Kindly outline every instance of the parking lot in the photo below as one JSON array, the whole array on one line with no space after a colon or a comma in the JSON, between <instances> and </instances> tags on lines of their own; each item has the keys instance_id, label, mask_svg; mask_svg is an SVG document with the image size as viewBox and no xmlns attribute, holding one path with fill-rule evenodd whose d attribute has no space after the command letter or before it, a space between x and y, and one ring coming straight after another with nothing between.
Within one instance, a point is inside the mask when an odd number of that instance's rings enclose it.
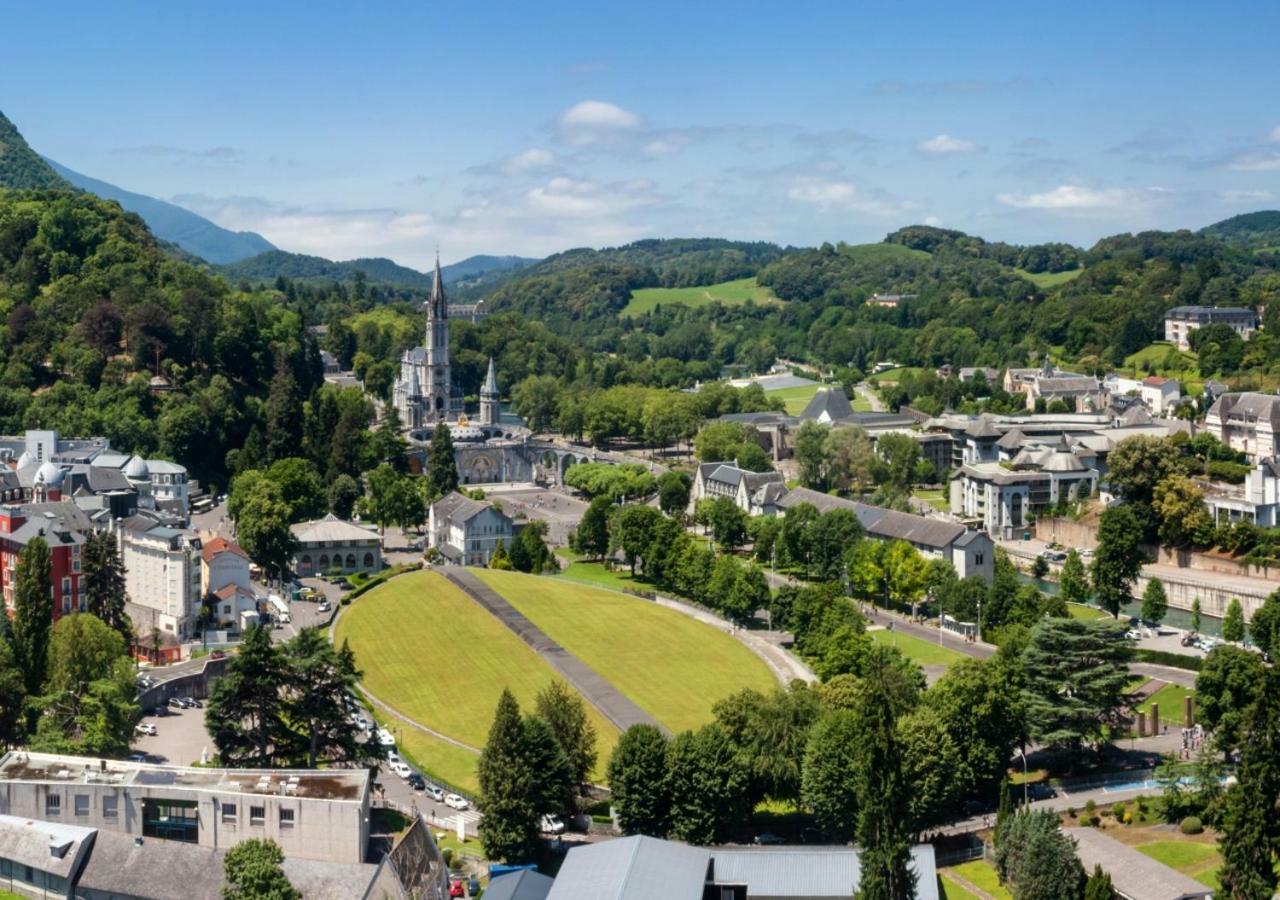
<instances>
[{"instance_id":1,"label":"parking lot","mask_svg":"<svg viewBox=\"0 0 1280 900\"><path fill-rule=\"evenodd\" d=\"M132 747L135 751L147 754L150 761L187 766L198 763L213 756L216 750L205 728L203 708L187 709L178 709L170 707L163 716L144 715L141 721L155 726L157 732L155 736L136 734Z\"/></svg>"}]
</instances>

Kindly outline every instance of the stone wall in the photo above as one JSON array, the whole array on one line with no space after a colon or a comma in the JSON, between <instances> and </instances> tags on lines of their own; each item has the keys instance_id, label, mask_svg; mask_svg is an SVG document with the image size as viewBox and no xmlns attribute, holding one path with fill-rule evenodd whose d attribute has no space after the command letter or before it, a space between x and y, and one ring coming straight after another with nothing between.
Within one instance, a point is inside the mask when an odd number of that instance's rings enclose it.
<instances>
[{"instance_id":1,"label":"stone wall","mask_svg":"<svg viewBox=\"0 0 1280 900\"><path fill-rule=\"evenodd\" d=\"M1047 542L1057 542L1069 548L1082 549L1096 549L1096 526L1063 518L1038 518L1035 524L1034 536L1039 540Z\"/></svg>"},{"instance_id":2,"label":"stone wall","mask_svg":"<svg viewBox=\"0 0 1280 900\"><path fill-rule=\"evenodd\" d=\"M139 705L144 709L166 705L172 697L192 697L200 699L207 699L211 692L214 682L224 674L229 660L228 656L219 659L207 658L203 666L197 670L165 680L138 694ZM164 669L152 670L155 675L163 676Z\"/></svg>"}]
</instances>

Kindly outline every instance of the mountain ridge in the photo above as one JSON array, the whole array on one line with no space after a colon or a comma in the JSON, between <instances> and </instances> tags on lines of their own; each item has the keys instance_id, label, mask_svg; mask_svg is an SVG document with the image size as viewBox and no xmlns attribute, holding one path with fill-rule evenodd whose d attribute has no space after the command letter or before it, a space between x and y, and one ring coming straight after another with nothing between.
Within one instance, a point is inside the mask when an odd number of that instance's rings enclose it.
<instances>
[{"instance_id":1,"label":"mountain ridge","mask_svg":"<svg viewBox=\"0 0 1280 900\"><path fill-rule=\"evenodd\" d=\"M426 289L431 287L433 275L401 265L385 257L368 257L337 261L318 256L274 249L231 264L215 266L216 271L228 278L263 283L281 277L298 281L324 281L353 282L357 272L363 272L368 282ZM446 284L471 287L492 275L505 274L540 262L535 259L516 256L502 256L481 254L441 267L442 276Z\"/></svg>"}]
</instances>

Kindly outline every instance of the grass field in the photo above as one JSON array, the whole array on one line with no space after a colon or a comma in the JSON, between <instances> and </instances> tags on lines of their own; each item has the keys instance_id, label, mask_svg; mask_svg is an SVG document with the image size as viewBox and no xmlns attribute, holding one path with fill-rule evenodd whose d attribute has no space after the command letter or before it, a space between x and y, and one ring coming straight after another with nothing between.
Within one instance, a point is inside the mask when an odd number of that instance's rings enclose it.
<instances>
[{"instance_id":1,"label":"grass field","mask_svg":"<svg viewBox=\"0 0 1280 900\"><path fill-rule=\"evenodd\" d=\"M938 896L944 900L981 900L978 896L967 890L949 878L945 873L936 876Z\"/></svg>"},{"instance_id":2,"label":"grass field","mask_svg":"<svg viewBox=\"0 0 1280 900\"><path fill-rule=\"evenodd\" d=\"M728 306L744 305L748 300L766 304L781 303L769 288L758 285L755 276L708 286L677 288L646 288L633 291L630 301L622 311L623 316L640 316L652 311L658 305L676 305L696 307L718 302Z\"/></svg>"},{"instance_id":3,"label":"grass field","mask_svg":"<svg viewBox=\"0 0 1280 900\"><path fill-rule=\"evenodd\" d=\"M1170 725L1181 727L1184 719L1185 697L1194 697L1195 693L1193 689L1174 684L1166 684L1145 700L1137 709L1142 712L1149 714L1153 704L1158 704L1161 721Z\"/></svg>"},{"instance_id":4,"label":"grass field","mask_svg":"<svg viewBox=\"0 0 1280 900\"><path fill-rule=\"evenodd\" d=\"M920 665L950 665L965 659L965 655L951 649L902 632L876 629L867 632L869 636L878 643L894 646L908 658Z\"/></svg>"},{"instance_id":5,"label":"grass field","mask_svg":"<svg viewBox=\"0 0 1280 900\"><path fill-rule=\"evenodd\" d=\"M1216 891L1218 887L1216 873L1222 861L1216 845L1188 840L1162 840L1137 845L1135 849L1152 858L1212 888Z\"/></svg>"},{"instance_id":6,"label":"grass field","mask_svg":"<svg viewBox=\"0 0 1280 900\"><path fill-rule=\"evenodd\" d=\"M1084 272L1083 268L1054 273L1031 273L1018 267L1014 269L1017 274L1031 281L1038 287L1045 290L1070 282Z\"/></svg>"},{"instance_id":7,"label":"grass field","mask_svg":"<svg viewBox=\"0 0 1280 900\"><path fill-rule=\"evenodd\" d=\"M999 882L999 878L993 866L984 860L976 860L941 871L945 879L949 872L954 872L979 889L997 900L1011 900L1011 895Z\"/></svg>"},{"instance_id":8,"label":"grass field","mask_svg":"<svg viewBox=\"0 0 1280 900\"><path fill-rule=\"evenodd\" d=\"M1168 342L1157 341L1126 357L1121 373L1140 378L1148 374L1155 374L1176 378L1183 382L1183 394L1191 393L1189 385L1197 385L1201 376L1198 367L1198 360L1196 354L1179 350Z\"/></svg>"},{"instance_id":9,"label":"grass field","mask_svg":"<svg viewBox=\"0 0 1280 900\"><path fill-rule=\"evenodd\" d=\"M766 391L766 395L771 398L781 398L784 402L786 412L791 415L797 415L802 412L822 384L816 382L812 384ZM870 404L862 397L855 392L849 399L854 412L871 412Z\"/></svg>"},{"instance_id":10,"label":"grass field","mask_svg":"<svg viewBox=\"0 0 1280 900\"><path fill-rule=\"evenodd\" d=\"M349 640L364 674L363 682L372 694L425 726L475 747L482 747L502 688L509 687L524 709L531 708L537 693L555 678L553 670L525 643L438 573L418 572L400 576L361 597L340 617L335 635L337 642ZM463 787L474 786L474 755L434 737L401 725L405 748L424 769ZM599 736L600 772L617 737L617 730L591 706L587 710Z\"/></svg>"},{"instance_id":11,"label":"grass field","mask_svg":"<svg viewBox=\"0 0 1280 900\"><path fill-rule=\"evenodd\" d=\"M949 498L943 489L933 489L915 488L912 492L912 496L924 501L937 510L945 512L949 511L950 507Z\"/></svg>"},{"instance_id":12,"label":"grass field","mask_svg":"<svg viewBox=\"0 0 1280 900\"><path fill-rule=\"evenodd\" d=\"M640 590L650 589L644 583L632 578L626 567L609 570L602 562L588 562L575 559L562 569L558 577L583 584L598 586L620 591L629 588Z\"/></svg>"},{"instance_id":13,"label":"grass field","mask_svg":"<svg viewBox=\"0 0 1280 900\"><path fill-rule=\"evenodd\" d=\"M643 600L582 584L569 583L562 577L548 578L501 571L475 570L475 574L504 596L509 602L553 639L599 673L634 702L675 733L710 722L712 707L717 701L741 689L771 690L777 683L767 666L736 639L696 620Z\"/></svg>"},{"instance_id":14,"label":"grass field","mask_svg":"<svg viewBox=\"0 0 1280 900\"><path fill-rule=\"evenodd\" d=\"M1108 614L1104 611L1095 607L1077 603L1067 603L1069 615L1073 618L1081 620L1091 620L1107 618Z\"/></svg>"},{"instance_id":15,"label":"grass field","mask_svg":"<svg viewBox=\"0 0 1280 900\"><path fill-rule=\"evenodd\" d=\"M880 381L889 382L895 382L900 380L908 374L915 375L922 373L925 369L918 367L911 367L903 366L880 373L869 377L868 381L873 384Z\"/></svg>"}]
</instances>

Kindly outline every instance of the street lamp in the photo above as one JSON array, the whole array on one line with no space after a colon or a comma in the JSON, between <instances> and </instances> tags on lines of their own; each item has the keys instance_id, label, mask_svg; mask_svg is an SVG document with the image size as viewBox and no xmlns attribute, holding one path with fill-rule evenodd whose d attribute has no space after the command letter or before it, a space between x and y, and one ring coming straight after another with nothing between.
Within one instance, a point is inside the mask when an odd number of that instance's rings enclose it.
<instances>
[{"instance_id":1,"label":"street lamp","mask_svg":"<svg viewBox=\"0 0 1280 900\"><path fill-rule=\"evenodd\" d=\"M1029 803L1028 794L1028 766L1025 748L1020 749L1020 755L1022 759L1024 770L1024 780L1023 784L1024 788L1024 807Z\"/></svg>"}]
</instances>

